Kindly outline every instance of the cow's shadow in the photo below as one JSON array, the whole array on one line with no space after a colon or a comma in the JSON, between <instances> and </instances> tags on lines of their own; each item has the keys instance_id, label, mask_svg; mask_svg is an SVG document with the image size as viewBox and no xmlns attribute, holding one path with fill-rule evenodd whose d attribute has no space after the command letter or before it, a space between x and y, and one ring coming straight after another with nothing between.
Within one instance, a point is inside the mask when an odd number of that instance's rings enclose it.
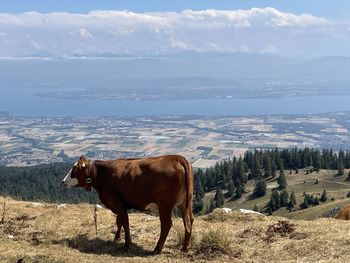
<instances>
[{"instance_id":1,"label":"cow's shadow","mask_svg":"<svg viewBox=\"0 0 350 263\"><path fill-rule=\"evenodd\" d=\"M71 238L67 238L59 240L56 240L52 243L59 244L63 244L71 248L79 250L82 253L95 254L100 255L105 254L113 256L124 257L142 257L151 256L154 252L150 250L146 250L140 246L132 243L127 251L124 246L124 242L117 243L111 240L105 240L98 238L93 238L91 239L83 235L79 235Z\"/></svg>"}]
</instances>

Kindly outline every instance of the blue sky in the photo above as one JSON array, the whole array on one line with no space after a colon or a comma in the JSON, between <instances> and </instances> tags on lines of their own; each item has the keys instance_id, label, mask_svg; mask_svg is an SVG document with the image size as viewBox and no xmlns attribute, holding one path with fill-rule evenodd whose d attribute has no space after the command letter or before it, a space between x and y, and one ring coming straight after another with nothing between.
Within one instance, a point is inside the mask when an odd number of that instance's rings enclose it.
<instances>
[{"instance_id":1,"label":"blue sky","mask_svg":"<svg viewBox=\"0 0 350 263\"><path fill-rule=\"evenodd\" d=\"M320 16L334 20L350 20L350 1L348 0L256 0L138 0L81 0L0 0L0 12L7 13L18 13L31 11L35 11L44 13L51 12L63 12L85 13L92 10L127 10L136 12L173 11L181 11L185 9L201 10L202 9L246 9L254 7L273 7L284 12L291 12L296 14L309 13L316 16Z\"/></svg>"}]
</instances>

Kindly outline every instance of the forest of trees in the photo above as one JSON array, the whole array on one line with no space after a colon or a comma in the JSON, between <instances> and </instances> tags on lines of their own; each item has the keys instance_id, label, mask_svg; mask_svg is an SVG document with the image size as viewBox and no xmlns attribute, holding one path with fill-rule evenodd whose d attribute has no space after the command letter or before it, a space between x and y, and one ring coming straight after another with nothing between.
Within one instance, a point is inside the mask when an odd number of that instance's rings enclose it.
<instances>
[{"instance_id":1,"label":"forest of trees","mask_svg":"<svg viewBox=\"0 0 350 263\"><path fill-rule=\"evenodd\" d=\"M58 203L78 203L82 202L95 203L99 203L99 198L95 192L89 193L86 192L82 189L67 189L62 186L61 185L62 180L67 173L71 168L73 164L61 163L53 163L51 164L39 165L31 167L0 167L0 196L10 196L14 198L29 201L57 202Z\"/></svg>"},{"instance_id":2,"label":"forest of trees","mask_svg":"<svg viewBox=\"0 0 350 263\"><path fill-rule=\"evenodd\" d=\"M194 212L199 213L203 208L203 203L202 199L205 193L213 190L226 192L225 197L231 199L239 199L244 192L246 184L248 180L255 180L256 184L253 194L256 198L266 194L266 185L265 180L268 178L276 178L279 186L272 194L272 204L268 204L267 209L271 212L281 207L285 206L291 209L296 205L294 193L288 194L285 190L287 183L285 176L285 170L294 170L297 174L299 169L307 169L308 172L316 171L317 172L321 169L327 169L338 170L339 175L343 174L345 168L350 169L350 151L345 151L333 152L333 149L323 149L305 148L301 149L295 148L289 149L276 149L270 150L258 150L245 152L244 157L234 157L231 159L216 163L215 166L208 168L204 170L200 169L196 170L195 175ZM214 200L205 211L210 211L214 209L216 203L222 203L216 200L219 195L215 195Z\"/></svg>"},{"instance_id":3,"label":"forest of trees","mask_svg":"<svg viewBox=\"0 0 350 263\"><path fill-rule=\"evenodd\" d=\"M266 178L277 178L278 188L273 191L272 196L275 200L271 201L271 212L282 206L293 208L296 204L294 192L289 194L285 190L287 183L284 173L289 170L297 171L306 168L307 171L318 171L322 169L330 169L337 170L339 174L344 173L344 169L350 168L350 151L333 152L332 150L323 150L307 148L300 149L294 148L290 149L281 149L248 151L241 157L236 157L216 163L213 167L205 169L196 169L195 174L195 187L193 207L195 213L202 211L211 212L214 208L223 206L225 199L232 200L240 198L245 191L245 186L248 180L255 180L254 197L264 196L266 192ZM99 202L95 192L88 193L81 189L66 189L60 186L61 181L73 164L63 163L53 163L45 165L39 165L31 167L0 167L0 195L13 197L18 199L36 201L73 203L86 202L94 203ZM204 208L203 199L205 193L213 191L215 190L215 197L208 206ZM323 200L313 200L310 196L305 199L308 205L314 205Z\"/></svg>"}]
</instances>

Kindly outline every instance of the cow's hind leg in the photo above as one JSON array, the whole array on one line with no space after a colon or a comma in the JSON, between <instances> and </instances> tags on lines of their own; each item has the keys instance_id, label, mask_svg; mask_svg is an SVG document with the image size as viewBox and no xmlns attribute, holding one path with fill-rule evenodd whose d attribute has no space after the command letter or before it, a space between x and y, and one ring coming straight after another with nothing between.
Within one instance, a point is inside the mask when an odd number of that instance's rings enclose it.
<instances>
[{"instance_id":1,"label":"cow's hind leg","mask_svg":"<svg viewBox=\"0 0 350 263\"><path fill-rule=\"evenodd\" d=\"M125 215L123 221L123 223L122 223L125 233L125 247L128 248L131 243L130 229L129 226L129 220L127 211L125 211Z\"/></svg>"},{"instance_id":2,"label":"cow's hind leg","mask_svg":"<svg viewBox=\"0 0 350 263\"><path fill-rule=\"evenodd\" d=\"M154 254L159 254L162 250L167 237L170 229L172 226L172 221L171 217L172 207L164 207L158 206L160 219L161 225L161 232L160 237L154 250Z\"/></svg>"},{"instance_id":3,"label":"cow's hind leg","mask_svg":"<svg viewBox=\"0 0 350 263\"><path fill-rule=\"evenodd\" d=\"M188 247L189 245L192 232L192 226L194 219L194 217L192 211L192 206L190 203L188 207L186 207L186 202L184 202L177 207L180 209L183 220L185 231L184 243L183 244L182 251L186 252L188 251Z\"/></svg>"},{"instance_id":4,"label":"cow's hind leg","mask_svg":"<svg viewBox=\"0 0 350 263\"><path fill-rule=\"evenodd\" d=\"M121 225L124 229L125 235L125 248L128 249L131 243L131 239L129 225L129 220L127 210L124 208L120 209L118 209L117 214L117 221L118 229L121 230ZM116 235L118 234L117 232Z\"/></svg>"},{"instance_id":5,"label":"cow's hind leg","mask_svg":"<svg viewBox=\"0 0 350 263\"><path fill-rule=\"evenodd\" d=\"M116 230L114 241L118 241L121 240L121 236L122 222L120 219L120 216L119 218L117 214L116 219L117 232Z\"/></svg>"}]
</instances>

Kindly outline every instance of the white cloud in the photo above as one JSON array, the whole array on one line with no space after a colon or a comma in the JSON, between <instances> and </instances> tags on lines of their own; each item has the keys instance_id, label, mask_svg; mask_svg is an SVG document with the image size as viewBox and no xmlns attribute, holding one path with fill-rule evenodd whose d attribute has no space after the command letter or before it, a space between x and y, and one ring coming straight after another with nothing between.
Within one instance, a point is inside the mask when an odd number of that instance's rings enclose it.
<instances>
[{"instance_id":1,"label":"white cloud","mask_svg":"<svg viewBox=\"0 0 350 263\"><path fill-rule=\"evenodd\" d=\"M273 53L292 56L350 55L350 50L346 47L350 46L349 22L336 22L308 14L299 15L282 12L273 8L253 8L248 10L204 10L200 11L186 10L181 12L145 13L137 13L125 11L95 11L85 14L59 13L51 13L43 14L34 12L18 14L0 13L0 56L29 56L37 54L49 54L55 56L114 54L143 54L147 55L164 54L190 50L201 52L211 51L228 52ZM338 46L339 39L342 44Z\"/></svg>"},{"instance_id":2,"label":"white cloud","mask_svg":"<svg viewBox=\"0 0 350 263\"><path fill-rule=\"evenodd\" d=\"M85 39L93 38L93 35L85 28L80 28L77 30L75 30L69 33L73 36L80 37L80 38Z\"/></svg>"}]
</instances>

